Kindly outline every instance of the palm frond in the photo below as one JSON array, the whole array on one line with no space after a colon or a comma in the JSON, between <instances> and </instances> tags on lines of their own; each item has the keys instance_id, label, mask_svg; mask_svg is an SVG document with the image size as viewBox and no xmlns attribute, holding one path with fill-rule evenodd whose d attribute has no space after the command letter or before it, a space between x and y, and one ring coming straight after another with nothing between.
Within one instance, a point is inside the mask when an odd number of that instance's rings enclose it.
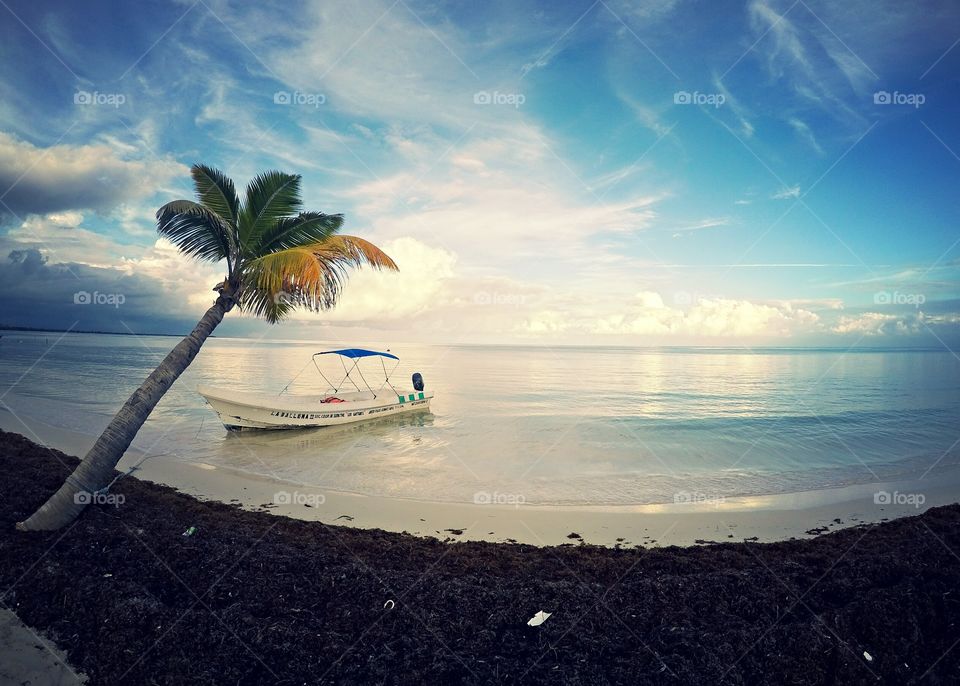
<instances>
[{"instance_id":1,"label":"palm frond","mask_svg":"<svg viewBox=\"0 0 960 686\"><path fill-rule=\"evenodd\" d=\"M314 311L329 309L335 305L346 281L348 268L366 265L379 269L397 270L397 266L389 256L372 243L353 236L333 236L325 240L311 245L293 247L264 255L247 263L243 276L243 283L240 307L275 324L296 307L302 307Z\"/></svg>"},{"instance_id":2,"label":"palm frond","mask_svg":"<svg viewBox=\"0 0 960 686\"><path fill-rule=\"evenodd\" d=\"M327 258L340 261L346 266L360 267L367 265L379 269L398 271L397 265L387 254L374 244L364 239L349 235L335 235L310 247L317 255L321 259Z\"/></svg>"},{"instance_id":3,"label":"palm frond","mask_svg":"<svg viewBox=\"0 0 960 686\"><path fill-rule=\"evenodd\" d=\"M229 223L236 224L239 211L239 201L233 181L217 169L201 164L196 164L191 167L191 175L193 179L197 195L201 203L217 214Z\"/></svg>"},{"instance_id":4,"label":"palm frond","mask_svg":"<svg viewBox=\"0 0 960 686\"><path fill-rule=\"evenodd\" d=\"M302 296L291 291L282 290L274 292L269 292L262 289L245 287L243 296L239 304L242 311L266 320L271 324L275 324L281 321L300 304Z\"/></svg>"},{"instance_id":5,"label":"palm frond","mask_svg":"<svg viewBox=\"0 0 960 686\"><path fill-rule=\"evenodd\" d=\"M260 235L257 247L250 246L251 251L260 256L289 248L315 244L330 238L339 230L343 223L343 214L328 215L318 212L303 212L295 217L284 217L278 220L275 224Z\"/></svg>"},{"instance_id":6,"label":"palm frond","mask_svg":"<svg viewBox=\"0 0 960 686\"><path fill-rule=\"evenodd\" d=\"M245 287L243 296L239 304L241 310L247 313L252 314L267 321L272 324L276 324L286 318L289 313L296 309L299 296L286 291L279 291L271 293L261 289Z\"/></svg>"},{"instance_id":7,"label":"palm frond","mask_svg":"<svg viewBox=\"0 0 960 686\"><path fill-rule=\"evenodd\" d=\"M228 257L231 249L230 230L221 217L203 205L189 200L176 200L162 206L156 213L158 223L157 232L174 243L184 254L203 260L215 262Z\"/></svg>"},{"instance_id":8,"label":"palm frond","mask_svg":"<svg viewBox=\"0 0 960 686\"><path fill-rule=\"evenodd\" d=\"M241 212L239 237L241 251L249 254L259 243L259 237L269 230L281 219L299 214L302 206L300 191L301 176L288 174L277 171L268 171L257 176L247 186L245 202Z\"/></svg>"}]
</instances>

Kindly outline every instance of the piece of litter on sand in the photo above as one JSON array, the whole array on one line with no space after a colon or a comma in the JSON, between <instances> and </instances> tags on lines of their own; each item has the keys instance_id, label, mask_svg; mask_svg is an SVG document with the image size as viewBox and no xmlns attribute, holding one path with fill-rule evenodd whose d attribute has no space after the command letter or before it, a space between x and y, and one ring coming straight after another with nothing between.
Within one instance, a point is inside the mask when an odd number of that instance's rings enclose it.
<instances>
[{"instance_id":1,"label":"piece of litter on sand","mask_svg":"<svg viewBox=\"0 0 960 686\"><path fill-rule=\"evenodd\" d=\"M864 651L863 654L864 658L869 662L873 662L873 657L866 651Z\"/></svg>"},{"instance_id":2,"label":"piece of litter on sand","mask_svg":"<svg viewBox=\"0 0 960 686\"><path fill-rule=\"evenodd\" d=\"M538 626L542 624L550 617L552 613L547 613L543 611L539 611L526 623L530 626Z\"/></svg>"},{"instance_id":3,"label":"piece of litter on sand","mask_svg":"<svg viewBox=\"0 0 960 686\"><path fill-rule=\"evenodd\" d=\"M197 528L194 526L192 526L182 533L182 536L186 536L187 537L192 536L195 532L196 534Z\"/></svg>"},{"instance_id":4,"label":"piece of litter on sand","mask_svg":"<svg viewBox=\"0 0 960 686\"><path fill-rule=\"evenodd\" d=\"M392 609L395 607L395 603L392 599L388 599L385 603L384 605L384 609Z\"/></svg>"}]
</instances>

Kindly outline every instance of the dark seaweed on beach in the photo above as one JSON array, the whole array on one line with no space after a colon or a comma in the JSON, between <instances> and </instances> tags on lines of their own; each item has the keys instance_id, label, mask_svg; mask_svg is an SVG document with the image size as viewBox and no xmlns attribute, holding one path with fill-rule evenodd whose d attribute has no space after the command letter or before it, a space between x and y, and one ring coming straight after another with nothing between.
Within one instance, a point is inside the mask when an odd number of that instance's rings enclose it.
<instances>
[{"instance_id":1,"label":"dark seaweed on beach","mask_svg":"<svg viewBox=\"0 0 960 686\"><path fill-rule=\"evenodd\" d=\"M12 525L33 511L63 480L77 459L41 447L15 434L1 433L0 584L2 603L67 651L71 664L97 684L517 684L960 684L960 528L960 506L934 508L920 516L837 531L808 540L777 543L727 542L686 548L608 549L588 545L542 548L521 544L454 542L295 520L194 499L166 488L124 477L111 490L126 499L122 506L93 507L64 531L23 534ZM552 614L540 627L526 624L540 610ZM202 535L182 536L193 525Z\"/></svg>"}]
</instances>

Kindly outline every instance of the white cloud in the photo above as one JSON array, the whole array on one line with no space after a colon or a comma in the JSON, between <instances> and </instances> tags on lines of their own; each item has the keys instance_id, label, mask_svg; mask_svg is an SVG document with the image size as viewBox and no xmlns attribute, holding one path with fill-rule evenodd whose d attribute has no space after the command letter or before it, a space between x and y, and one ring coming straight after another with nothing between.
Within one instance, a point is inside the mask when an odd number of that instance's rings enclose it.
<instances>
[{"instance_id":1,"label":"white cloud","mask_svg":"<svg viewBox=\"0 0 960 686\"><path fill-rule=\"evenodd\" d=\"M157 239L149 245L121 242L89 228L88 219L81 212L71 211L31 216L0 238L0 256L5 258L10 251L38 249L51 266L62 264L70 265L69 270L75 270L77 265L94 269L101 279L134 277L144 283L154 283L156 299L164 298L165 306L162 315L201 314L214 300L211 288L223 278L223 266L198 262L181 254L175 246L165 239Z\"/></svg>"},{"instance_id":2,"label":"white cloud","mask_svg":"<svg viewBox=\"0 0 960 686\"><path fill-rule=\"evenodd\" d=\"M665 305L659 293L641 292L622 314L611 315L596 322L595 331L602 334L678 335L696 338L717 338L786 337L799 331L813 329L819 320L818 315L804 309L732 299L700 299L687 310Z\"/></svg>"},{"instance_id":3,"label":"white cloud","mask_svg":"<svg viewBox=\"0 0 960 686\"><path fill-rule=\"evenodd\" d=\"M225 264L213 264L199 262L182 254L177 247L165 239L157 239L154 244L135 257L122 259L117 267L120 271L152 280L157 283L158 291L164 294L168 301L170 312L180 314L201 314L212 304L216 297L212 289L217 284L221 282L225 275Z\"/></svg>"},{"instance_id":4,"label":"white cloud","mask_svg":"<svg viewBox=\"0 0 960 686\"><path fill-rule=\"evenodd\" d=\"M730 219L725 217L721 217L717 218L707 218L689 225L677 227L671 230L677 232L689 232L698 230L728 226L730 223Z\"/></svg>"},{"instance_id":5,"label":"white cloud","mask_svg":"<svg viewBox=\"0 0 960 686\"><path fill-rule=\"evenodd\" d=\"M466 40L449 24L430 27L407 4L376 1L363 2L308 2L298 27L286 27L290 34L283 41L258 49L273 72L292 87L303 91L325 93L329 107L356 115L380 118L387 111L396 120L460 127L462 122L484 118L493 124L504 115L502 108L477 106L473 100L474 93L492 85L479 80L470 64L476 61Z\"/></svg>"},{"instance_id":6,"label":"white cloud","mask_svg":"<svg viewBox=\"0 0 960 686\"><path fill-rule=\"evenodd\" d=\"M535 338L555 333L586 336L591 340L603 339L624 342L701 343L705 341L729 339L759 341L785 339L793 336L820 331L822 327L819 315L809 310L786 303L763 303L723 298L701 298L685 309L666 304L661 294L655 291L641 291L617 309L612 309L608 301L600 312L597 306L585 299L572 303L568 300L556 306L543 305L535 308L524 317L517 328L518 332Z\"/></svg>"},{"instance_id":7,"label":"white cloud","mask_svg":"<svg viewBox=\"0 0 960 686\"><path fill-rule=\"evenodd\" d=\"M795 185L790 187L786 187L774 193L771 198L776 200L795 199L800 197L801 190L799 185Z\"/></svg>"},{"instance_id":8,"label":"white cloud","mask_svg":"<svg viewBox=\"0 0 960 686\"><path fill-rule=\"evenodd\" d=\"M867 312L856 316L841 316L831 330L835 333L842 334L861 334L867 336L889 336L915 334L923 331L925 317L922 312L912 315L901 315L889 313Z\"/></svg>"},{"instance_id":9,"label":"white cloud","mask_svg":"<svg viewBox=\"0 0 960 686\"><path fill-rule=\"evenodd\" d=\"M754 0L749 7L751 26L757 39L756 53L765 59L767 72L776 82L788 86L798 105L816 110L855 129L862 129L866 120L857 108L850 105L850 93L863 94L862 90L875 81L875 77L862 61L827 28L810 8L802 3L780 3L781 11L772 0Z\"/></svg>"},{"instance_id":10,"label":"white cloud","mask_svg":"<svg viewBox=\"0 0 960 686\"><path fill-rule=\"evenodd\" d=\"M125 159L123 150L104 143L78 146L62 144L41 148L0 131L0 187L5 189L3 203L12 212L20 216L68 210L94 210L105 215L125 204L139 202L153 195L172 179L187 174L187 168L170 158L159 160ZM0 213L7 211L0 205Z\"/></svg>"},{"instance_id":11,"label":"white cloud","mask_svg":"<svg viewBox=\"0 0 960 686\"><path fill-rule=\"evenodd\" d=\"M813 132L805 122L796 117L792 117L787 121L791 126L802 139L813 149L819 154L823 155L824 151L817 140Z\"/></svg>"},{"instance_id":12,"label":"white cloud","mask_svg":"<svg viewBox=\"0 0 960 686\"><path fill-rule=\"evenodd\" d=\"M750 120L752 113L733 94L725 84L724 84L715 76L713 79L713 83L718 93L724 97L724 106L731 111L738 121L740 133L743 137L750 138L754 135L755 129L753 124Z\"/></svg>"},{"instance_id":13,"label":"white cloud","mask_svg":"<svg viewBox=\"0 0 960 686\"><path fill-rule=\"evenodd\" d=\"M331 321L367 322L412 317L440 304L444 299L449 297L444 288L446 281L453 277L457 258L452 252L443 249L431 247L411 237L403 237L386 242L380 246L398 264L399 272L375 271L367 268L352 271L347 285L336 308L321 317ZM298 319L310 314L298 313Z\"/></svg>"},{"instance_id":14,"label":"white cloud","mask_svg":"<svg viewBox=\"0 0 960 686\"><path fill-rule=\"evenodd\" d=\"M85 215L77 210L39 215L30 215L0 238L0 249L4 254L10 250L37 248L49 258L52 263L79 263L97 267L113 267L125 256L142 252L144 247L128 244L122 244L104 235L83 226Z\"/></svg>"},{"instance_id":15,"label":"white cloud","mask_svg":"<svg viewBox=\"0 0 960 686\"><path fill-rule=\"evenodd\" d=\"M463 258L468 269L483 266L489 274L529 261L531 257L571 271L580 268L589 256L601 256L608 251L595 243L598 234L626 235L648 228L656 216L655 205L662 195L637 195L614 202L599 201L541 145L521 140L481 138L461 147L447 159L433 160L410 169L360 184L341 193L356 205L355 223L371 226L371 234L381 240L405 236L417 236L422 241L451 250Z\"/></svg>"}]
</instances>

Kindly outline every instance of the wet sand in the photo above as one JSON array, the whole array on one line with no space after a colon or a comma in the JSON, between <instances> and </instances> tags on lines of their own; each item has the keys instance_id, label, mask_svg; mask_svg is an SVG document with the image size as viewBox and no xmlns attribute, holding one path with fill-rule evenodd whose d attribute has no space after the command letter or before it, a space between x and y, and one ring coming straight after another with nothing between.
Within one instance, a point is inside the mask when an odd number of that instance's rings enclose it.
<instances>
[{"instance_id":1,"label":"wet sand","mask_svg":"<svg viewBox=\"0 0 960 686\"><path fill-rule=\"evenodd\" d=\"M136 465L135 478L173 487L201 499L214 500L309 521L321 521L338 525L461 540L557 545L580 540L593 544L614 547L686 545L745 540L764 542L808 538L827 531L919 514L928 508L960 501L960 469L932 470L921 479L786 494L717 500L692 496L690 502L635 506L589 507L556 507L498 504L494 493L489 504L432 502L360 495L262 478L252 474L163 455L148 458L132 449L118 467L124 471ZM84 455L94 438L32 420L27 427L7 413L0 411L0 428L15 431L70 454ZM889 502L876 502L877 494L890 494Z\"/></svg>"},{"instance_id":2,"label":"wet sand","mask_svg":"<svg viewBox=\"0 0 960 686\"><path fill-rule=\"evenodd\" d=\"M490 683L728 683L857 684L956 683L960 674L955 627L960 626L960 506L950 505L882 524L857 526L803 540L774 543L732 542L698 546L609 549L570 539L563 547L461 542L305 521L194 498L170 488L126 477L110 491L123 497L123 505L89 507L76 524L61 532L18 533L12 525L38 507L60 484L77 460L9 433L0 433L0 582L4 601L26 624L50 637L93 684ZM527 621L541 610L552 614L540 627L528 626Z\"/></svg>"}]
</instances>

